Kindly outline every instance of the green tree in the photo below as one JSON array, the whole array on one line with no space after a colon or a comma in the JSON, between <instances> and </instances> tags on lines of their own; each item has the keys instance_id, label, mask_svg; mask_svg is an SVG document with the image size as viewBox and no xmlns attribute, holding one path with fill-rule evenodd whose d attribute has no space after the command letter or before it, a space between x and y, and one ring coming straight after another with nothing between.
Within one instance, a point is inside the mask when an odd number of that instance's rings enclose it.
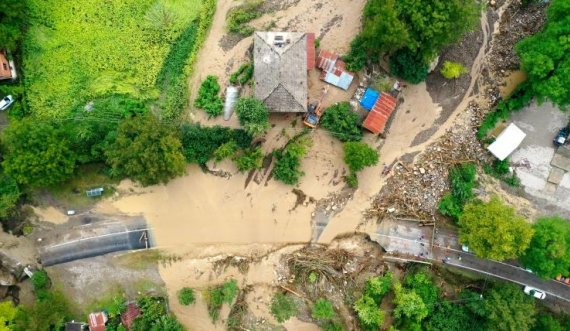
<instances>
[{"instance_id":1,"label":"green tree","mask_svg":"<svg viewBox=\"0 0 570 331\"><path fill-rule=\"evenodd\" d=\"M64 295L58 291L51 291L46 293L45 297L40 300L38 300L31 306L20 305L15 318L13 330L16 331L38 331L61 330L63 329L65 322L69 321L72 317L70 313L69 304Z\"/></svg>"},{"instance_id":2,"label":"green tree","mask_svg":"<svg viewBox=\"0 0 570 331\"><path fill-rule=\"evenodd\" d=\"M13 123L3 133L4 160L2 166L6 174L14 179L20 184L36 187L43 187L57 184L70 178L74 171L76 163L76 154L72 151L70 142L63 132L53 126L41 121L33 121L29 119Z\"/></svg>"},{"instance_id":3,"label":"green tree","mask_svg":"<svg viewBox=\"0 0 570 331\"><path fill-rule=\"evenodd\" d=\"M403 48L393 54L390 58L390 72L394 75L402 78L410 83L417 84L425 80L427 76L429 67L420 57L420 56L408 48Z\"/></svg>"},{"instance_id":4,"label":"green tree","mask_svg":"<svg viewBox=\"0 0 570 331\"><path fill-rule=\"evenodd\" d=\"M301 164L301 159L308 153L308 148L312 145L312 141L310 137L306 135L303 135L290 140L283 151L276 151L275 154L277 160L274 167L273 174L277 180L281 181L286 184L292 185L297 184L304 173L300 170Z\"/></svg>"},{"instance_id":5,"label":"green tree","mask_svg":"<svg viewBox=\"0 0 570 331\"><path fill-rule=\"evenodd\" d=\"M560 274L568 277L570 270L570 225L569 221L558 217L548 217L537 220L533 227L535 231L529 246L525 252L521 257L521 261L525 267L532 269L538 275L546 279L553 278Z\"/></svg>"},{"instance_id":6,"label":"green tree","mask_svg":"<svg viewBox=\"0 0 570 331\"><path fill-rule=\"evenodd\" d=\"M276 292L271 301L271 313L279 323L283 323L291 317L297 315L298 309L294 299L280 292Z\"/></svg>"},{"instance_id":7,"label":"green tree","mask_svg":"<svg viewBox=\"0 0 570 331\"><path fill-rule=\"evenodd\" d=\"M224 159L232 157L235 154L239 147L235 141L231 140L219 146L214 152L214 157L217 162L219 162L223 160Z\"/></svg>"},{"instance_id":8,"label":"green tree","mask_svg":"<svg viewBox=\"0 0 570 331\"><path fill-rule=\"evenodd\" d=\"M516 330L524 331L530 329L534 322L534 316L536 313L534 301L532 297L525 294L518 285L508 284L500 284L485 292L483 301L485 324L487 325L486 329L505 331Z\"/></svg>"},{"instance_id":9,"label":"green tree","mask_svg":"<svg viewBox=\"0 0 570 331\"><path fill-rule=\"evenodd\" d=\"M408 319L412 322L419 323L429 314L429 311L422 299L414 290L404 289L401 284L397 283L394 286L395 299L394 300L395 308L393 312L395 318L403 322L403 320Z\"/></svg>"},{"instance_id":10,"label":"green tree","mask_svg":"<svg viewBox=\"0 0 570 331\"><path fill-rule=\"evenodd\" d=\"M6 48L9 50L15 51L19 42L21 41L23 35L22 30L26 20L27 11L26 2L19 0L3 0L0 9L0 44L2 48Z\"/></svg>"},{"instance_id":11,"label":"green tree","mask_svg":"<svg viewBox=\"0 0 570 331\"><path fill-rule=\"evenodd\" d=\"M547 99L562 107L570 104L570 77L568 73L570 69L570 6L566 0L553 0L548 9L547 16L548 20L542 31L530 37L521 40L515 47L517 53L521 59L521 66L528 76L528 87L531 91L540 101Z\"/></svg>"},{"instance_id":12,"label":"green tree","mask_svg":"<svg viewBox=\"0 0 570 331\"><path fill-rule=\"evenodd\" d=\"M434 312L430 315L424 325L426 331L476 331L478 326L479 322L463 305L450 303L449 301L444 301L440 304L435 306Z\"/></svg>"},{"instance_id":13,"label":"green tree","mask_svg":"<svg viewBox=\"0 0 570 331\"><path fill-rule=\"evenodd\" d=\"M223 108L223 103L221 98L219 97L220 87L217 81L217 77L212 75L208 75L202 83L198 92L198 96L195 100L194 105L198 108L204 109L205 112L211 117L216 117L222 114Z\"/></svg>"},{"instance_id":14,"label":"green tree","mask_svg":"<svg viewBox=\"0 0 570 331\"><path fill-rule=\"evenodd\" d=\"M241 129L232 129L225 127L218 126L208 127L203 127L198 124L192 124L186 123L182 125L181 131L183 150L184 155L187 161L193 163L204 164L213 157L217 149L224 144L234 141L239 148L248 148L252 140L251 136Z\"/></svg>"},{"instance_id":15,"label":"green tree","mask_svg":"<svg viewBox=\"0 0 570 331\"><path fill-rule=\"evenodd\" d=\"M563 329L559 321L554 318L551 314L543 314L545 313L538 315L534 324L531 330L534 331L563 331Z\"/></svg>"},{"instance_id":16,"label":"green tree","mask_svg":"<svg viewBox=\"0 0 570 331\"><path fill-rule=\"evenodd\" d=\"M353 306L361 323L366 330L377 330L383 324L384 318L384 313L379 307L375 300L367 295L362 295L354 304Z\"/></svg>"},{"instance_id":17,"label":"green tree","mask_svg":"<svg viewBox=\"0 0 570 331\"><path fill-rule=\"evenodd\" d=\"M350 171L350 175L347 179L348 184L352 187L357 186L358 182L356 174L358 172L366 167L371 166L377 164L379 157L378 152L367 145L366 143L350 141L343 144L343 148L344 152L344 160L348 167Z\"/></svg>"},{"instance_id":18,"label":"green tree","mask_svg":"<svg viewBox=\"0 0 570 331\"><path fill-rule=\"evenodd\" d=\"M264 153L263 155L263 150L259 147L253 149L247 149L243 151L243 153L235 157L234 161L237 167L240 172L249 171L255 169L259 169L262 167L263 159Z\"/></svg>"},{"instance_id":19,"label":"green tree","mask_svg":"<svg viewBox=\"0 0 570 331\"><path fill-rule=\"evenodd\" d=\"M11 301L0 302L0 331L13 331L13 322L16 316L18 310Z\"/></svg>"},{"instance_id":20,"label":"green tree","mask_svg":"<svg viewBox=\"0 0 570 331\"><path fill-rule=\"evenodd\" d=\"M529 245L534 231L524 218L516 214L514 208L504 204L494 195L488 203L478 201L467 204L463 213L459 220L460 231L459 236L461 243L468 245L473 252L479 256L485 258L497 260L513 259L521 255Z\"/></svg>"},{"instance_id":21,"label":"green tree","mask_svg":"<svg viewBox=\"0 0 570 331\"><path fill-rule=\"evenodd\" d=\"M473 189L476 184L476 168L474 164L469 163L451 168L448 176L451 188L451 192L444 195L440 201L438 209L443 215L451 216L455 222L462 214L465 203L473 198Z\"/></svg>"},{"instance_id":22,"label":"green tree","mask_svg":"<svg viewBox=\"0 0 570 331\"><path fill-rule=\"evenodd\" d=\"M456 79L467 72L467 70L462 64L450 61L445 61L440 71L440 72L444 78L449 79Z\"/></svg>"},{"instance_id":23,"label":"green tree","mask_svg":"<svg viewBox=\"0 0 570 331\"><path fill-rule=\"evenodd\" d=\"M388 272L385 275L376 277L372 277L367 280L365 290L365 294L373 299L377 304L381 303L383 297L391 290L393 281L393 277L392 273Z\"/></svg>"},{"instance_id":24,"label":"green tree","mask_svg":"<svg viewBox=\"0 0 570 331\"><path fill-rule=\"evenodd\" d=\"M333 319L336 315L332 304L330 301L321 298L316 301L313 305L311 311L312 311L311 315L313 319L320 321L328 321Z\"/></svg>"},{"instance_id":25,"label":"green tree","mask_svg":"<svg viewBox=\"0 0 570 331\"><path fill-rule=\"evenodd\" d=\"M247 97L245 98L239 98L235 106L235 110L239 120L240 124L246 132L253 136L258 136L264 134L269 127L268 110L266 106L260 101L254 98Z\"/></svg>"},{"instance_id":26,"label":"green tree","mask_svg":"<svg viewBox=\"0 0 570 331\"><path fill-rule=\"evenodd\" d=\"M358 141L362 139L362 132L360 128L360 118L356 113L351 111L351 105L347 102L342 102L327 108L322 117L320 122L322 127L329 131L331 135L343 142L352 141Z\"/></svg>"},{"instance_id":27,"label":"green tree","mask_svg":"<svg viewBox=\"0 0 570 331\"><path fill-rule=\"evenodd\" d=\"M15 180L8 176L0 173L0 219L8 217L12 213L16 206L18 202L21 195L21 192L17 183Z\"/></svg>"},{"instance_id":28,"label":"green tree","mask_svg":"<svg viewBox=\"0 0 570 331\"><path fill-rule=\"evenodd\" d=\"M158 120L155 116L149 114L124 120L119 126L116 140L105 153L106 157L114 175L125 176L137 181L146 186L161 183L166 183L171 179L185 173L185 162L180 139L175 128Z\"/></svg>"},{"instance_id":29,"label":"green tree","mask_svg":"<svg viewBox=\"0 0 570 331\"><path fill-rule=\"evenodd\" d=\"M408 274L405 279L404 284L406 287L411 289L421 297L426 306L429 313L433 312L435 305L438 301L439 297L439 291L438 287L434 284L429 276L425 272L422 271L411 274Z\"/></svg>"},{"instance_id":30,"label":"green tree","mask_svg":"<svg viewBox=\"0 0 570 331\"><path fill-rule=\"evenodd\" d=\"M186 287L183 287L178 293L178 299L179 303L186 306L191 304L195 302L195 299L194 290L190 288Z\"/></svg>"}]
</instances>

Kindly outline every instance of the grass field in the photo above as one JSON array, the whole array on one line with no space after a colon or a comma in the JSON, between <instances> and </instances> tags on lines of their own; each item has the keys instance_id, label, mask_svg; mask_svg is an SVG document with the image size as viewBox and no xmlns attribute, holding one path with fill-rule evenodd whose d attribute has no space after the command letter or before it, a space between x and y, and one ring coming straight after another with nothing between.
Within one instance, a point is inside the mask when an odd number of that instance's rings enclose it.
<instances>
[{"instance_id":1,"label":"grass field","mask_svg":"<svg viewBox=\"0 0 570 331\"><path fill-rule=\"evenodd\" d=\"M27 104L31 113L38 116L57 117L67 116L84 107L87 102L117 94L144 101L157 100L162 92L157 80L165 65L165 60L178 41L188 42L188 38L180 38L199 14L202 0L80 0L74 1L52 0L29 0L30 15L28 32L24 42L24 61Z\"/></svg>"}]
</instances>

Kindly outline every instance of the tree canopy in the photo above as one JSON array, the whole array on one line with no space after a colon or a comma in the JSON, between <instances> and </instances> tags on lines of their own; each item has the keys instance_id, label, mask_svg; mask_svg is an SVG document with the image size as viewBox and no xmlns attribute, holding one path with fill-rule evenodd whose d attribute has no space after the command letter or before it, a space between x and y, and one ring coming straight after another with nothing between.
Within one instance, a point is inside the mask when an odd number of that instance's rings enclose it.
<instances>
[{"instance_id":1,"label":"tree canopy","mask_svg":"<svg viewBox=\"0 0 570 331\"><path fill-rule=\"evenodd\" d=\"M2 165L6 174L13 178L20 184L36 187L44 187L59 183L71 177L74 171L77 157L76 153L72 150L70 141L65 135L63 131L45 122L37 122L28 119L12 123L4 132L3 138L4 158Z\"/></svg>"},{"instance_id":2,"label":"tree canopy","mask_svg":"<svg viewBox=\"0 0 570 331\"><path fill-rule=\"evenodd\" d=\"M550 217L538 219L534 226L535 232L528 248L521 257L523 265L531 269L540 276L546 278L553 278L560 274L568 277L570 270L570 225L569 221L558 217Z\"/></svg>"},{"instance_id":3,"label":"tree canopy","mask_svg":"<svg viewBox=\"0 0 570 331\"><path fill-rule=\"evenodd\" d=\"M0 173L0 219L5 218L13 211L16 206L21 195L21 192L17 183L15 180L8 176Z\"/></svg>"},{"instance_id":4,"label":"tree canopy","mask_svg":"<svg viewBox=\"0 0 570 331\"><path fill-rule=\"evenodd\" d=\"M402 62L407 58L416 69L409 72L401 71L404 75L414 72L414 76L409 76L403 78L415 77L416 82L423 80L427 71L427 65L443 47L458 40L465 33L474 27L478 14L478 6L474 0L372 0L367 2L364 11L364 28L351 45L351 49L345 60L350 70L360 70L366 64L366 57L375 60L383 53L392 54L400 50L402 55L394 57Z\"/></svg>"},{"instance_id":5,"label":"tree canopy","mask_svg":"<svg viewBox=\"0 0 570 331\"><path fill-rule=\"evenodd\" d=\"M521 66L528 76L528 85L532 93L540 100L548 99L562 107L570 104L570 9L570 3L565 0L552 0L547 15L548 20L543 30L533 36L521 40L516 46L516 50L521 59Z\"/></svg>"},{"instance_id":6,"label":"tree canopy","mask_svg":"<svg viewBox=\"0 0 570 331\"><path fill-rule=\"evenodd\" d=\"M463 213L459 219L460 232L459 237L462 243L468 245L473 252L480 257L497 260L513 259L521 255L529 245L534 231L524 218L515 213L514 208L503 203L494 195L489 202L476 201L466 205Z\"/></svg>"},{"instance_id":7,"label":"tree canopy","mask_svg":"<svg viewBox=\"0 0 570 331\"><path fill-rule=\"evenodd\" d=\"M110 166L114 175L121 176L126 176L146 186L165 182L184 173L186 164L182 150L182 145L176 129L160 121L152 114L125 119L119 126L116 141L105 151L107 162Z\"/></svg>"},{"instance_id":8,"label":"tree canopy","mask_svg":"<svg viewBox=\"0 0 570 331\"><path fill-rule=\"evenodd\" d=\"M347 102L341 102L326 109L320 122L322 127L329 131L331 135L343 142L352 141L358 141L362 139L362 132L360 128L360 119L358 115L351 111L351 105Z\"/></svg>"},{"instance_id":9,"label":"tree canopy","mask_svg":"<svg viewBox=\"0 0 570 331\"><path fill-rule=\"evenodd\" d=\"M0 9L0 45L4 48L14 51L22 38L22 31L25 20L26 12L26 2L19 0L3 0Z\"/></svg>"},{"instance_id":10,"label":"tree canopy","mask_svg":"<svg viewBox=\"0 0 570 331\"><path fill-rule=\"evenodd\" d=\"M400 320L407 319L414 324L419 323L428 316L429 312L428 308L420 296L413 290L403 288L401 284L397 283L394 286L395 297L394 300L395 308L393 312L395 318Z\"/></svg>"},{"instance_id":11,"label":"tree canopy","mask_svg":"<svg viewBox=\"0 0 570 331\"><path fill-rule=\"evenodd\" d=\"M243 98L239 98L235 106L235 110L239 120L240 124L246 132L253 136L258 136L264 134L269 127L268 114L268 108L260 101L251 97L245 97Z\"/></svg>"},{"instance_id":12,"label":"tree canopy","mask_svg":"<svg viewBox=\"0 0 570 331\"><path fill-rule=\"evenodd\" d=\"M534 322L535 308L534 299L524 293L518 285L502 283L484 293L483 308L484 316L486 320L487 329L492 330L518 330L522 331L529 330Z\"/></svg>"}]
</instances>

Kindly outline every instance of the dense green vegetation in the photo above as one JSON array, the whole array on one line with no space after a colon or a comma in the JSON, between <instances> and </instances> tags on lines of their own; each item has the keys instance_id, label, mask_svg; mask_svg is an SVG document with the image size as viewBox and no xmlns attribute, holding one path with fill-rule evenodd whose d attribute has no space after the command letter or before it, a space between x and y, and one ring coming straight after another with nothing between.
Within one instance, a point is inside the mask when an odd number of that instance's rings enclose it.
<instances>
[{"instance_id":1,"label":"dense green vegetation","mask_svg":"<svg viewBox=\"0 0 570 331\"><path fill-rule=\"evenodd\" d=\"M3 0L0 9L0 44L2 47L12 51L16 50L23 37L23 33L22 33L26 19L26 2L19 0Z\"/></svg>"},{"instance_id":2,"label":"dense green vegetation","mask_svg":"<svg viewBox=\"0 0 570 331\"><path fill-rule=\"evenodd\" d=\"M468 163L451 168L449 174L449 179L451 190L450 192L445 194L439 202L438 209L443 215L450 216L455 221L457 221L463 212L464 205L473 198L473 189L476 184L476 167L474 164Z\"/></svg>"},{"instance_id":3,"label":"dense green vegetation","mask_svg":"<svg viewBox=\"0 0 570 331\"><path fill-rule=\"evenodd\" d=\"M350 171L350 173L346 180L349 186L354 187L358 187L358 182L357 173L366 167L377 164L379 159L379 155L377 151L364 143L355 141L349 141L343 144L344 157L344 161L347 165Z\"/></svg>"},{"instance_id":4,"label":"dense green vegetation","mask_svg":"<svg viewBox=\"0 0 570 331\"><path fill-rule=\"evenodd\" d=\"M547 99L562 107L570 104L570 77L568 73L570 69L570 50L568 38L570 31L570 4L565 0L552 0L547 13L547 22L542 31L519 42L516 46L516 50L521 59L521 66L528 76L528 90L541 101Z\"/></svg>"},{"instance_id":5,"label":"dense green vegetation","mask_svg":"<svg viewBox=\"0 0 570 331\"><path fill-rule=\"evenodd\" d=\"M330 132L331 135L343 142L352 141L358 141L362 139L362 132L360 128L360 119L358 115L351 111L351 105L347 102L341 102L326 109L320 121L322 127Z\"/></svg>"},{"instance_id":6,"label":"dense green vegetation","mask_svg":"<svg viewBox=\"0 0 570 331\"><path fill-rule=\"evenodd\" d=\"M137 304L141 311L141 315L135 319L131 330L134 331L162 330L163 331L184 331L184 328L171 313L168 313L165 300L160 297L142 297L137 300Z\"/></svg>"},{"instance_id":7,"label":"dense green vegetation","mask_svg":"<svg viewBox=\"0 0 570 331\"><path fill-rule=\"evenodd\" d=\"M260 0L246 0L245 3L234 8L229 11L227 17L227 24L229 32L235 33L244 36L248 36L254 33L254 28L247 24L251 21L261 16L263 14L257 9L264 2Z\"/></svg>"},{"instance_id":8,"label":"dense green vegetation","mask_svg":"<svg viewBox=\"0 0 570 331\"><path fill-rule=\"evenodd\" d=\"M465 206L463 214L459 217L459 223L460 229L459 236L461 243L468 245L471 250L480 257L496 260L514 259L522 255L529 245L534 232L531 226L527 223L525 219L516 213L514 208L503 203L494 195L488 203L477 201L469 203Z\"/></svg>"},{"instance_id":9,"label":"dense green vegetation","mask_svg":"<svg viewBox=\"0 0 570 331\"><path fill-rule=\"evenodd\" d=\"M208 310L210 316L214 322L219 318L220 309L224 303L231 305L234 300L237 296L239 291L236 280L232 279L225 282L217 286L211 287L206 291L206 299Z\"/></svg>"},{"instance_id":10,"label":"dense green vegetation","mask_svg":"<svg viewBox=\"0 0 570 331\"><path fill-rule=\"evenodd\" d=\"M0 174L0 219L6 218L13 213L16 207L22 193L16 181L12 178L4 174Z\"/></svg>"},{"instance_id":11,"label":"dense green vegetation","mask_svg":"<svg viewBox=\"0 0 570 331\"><path fill-rule=\"evenodd\" d=\"M283 323L290 318L296 315L298 311L298 308L293 298L284 294L281 292L276 292L271 301L271 305L270 309L271 313L279 323Z\"/></svg>"},{"instance_id":12,"label":"dense green vegetation","mask_svg":"<svg viewBox=\"0 0 570 331\"><path fill-rule=\"evenodd\" d=\"M119 125L116 139L105 152L112 174L115 176L132 178L146 186L161 183L166 183L171 179L181 175L185 172L185 160L182 151L182 145L177 131L174 127L159 120L152 114L127 119Z\"/></svg>"},{"instance_id":13,"label":"dense green vegetation","mask_svg":"<svg viewBox=\"0 0 570 331\"><path fill-rule=\"evenodd\" d=\"M466 32L474 27L478 14L478 8L474 0L398 0L372 0L367 2L364 11L364 24L362 32L353 40L349 54L345 57L349 70L359 71L366 65L367 60L376 61L384 53L391 55L391 62L390 66L393 73L411 82L421 82L427 74L428 65L445 46L458 40Z\"/></svg>"},{"instance_id":14,"label":"dense green vegetation","mask_svg":"<svg viewBox=\"0 0 570 331\"><path fill-rule=\"evenodd\" d=\"M239 84L243 86L244 85L253 77L254 70L253 63L249 62L241 65L236 72L232 73L230 76L229 80L231 84L235 85Z\"/></svg>"},{"instance_id":15,"label":"dense green vegetation","mask_svg":"<svg viewBox=\"0 0 570 331\"><path fill-rule=\"evenodd\" d=\"M521 261L525 267L529 268L538 275L545 278L553 278L560 274L565 276L569 276L570 270L570 224L567 220L557 217L540 218L533 226L534 230L534 235L527 250L521 257Z\"/></svg>"},{"instance_id":16,"label":"dense green vegetation","mask_svg":"<svg viewBox=\"0 0 570 331\"><path fill-rule=\"evenodd\" d=\"M273 174L277 180L281 181L286 184L292 185L297 184L300 179L304 174L300 169L301 167L301 160L307 153L309 148L312 144L312 141L310 137L306 135L300 135L288 142L284 149L275 152L275 156L277 160L274 167Z\"/></svg>"},{"instance_id":17,"label":"dense green vegetation","mask_svg":"<svg viewBox=\"0 0 570 331\"><path fill-rule=\"evenodd\" d=\"M383 324L385 313L380 309L380 305L383 298L391 289L392 287L393 278L391 273L387 273L382 276L372 277L367 280L364 291L358 300L355 301L353 307L357 314L360 323L364 330L377 330Z\"/></svg>"},{"instance_id":18,"label":"dense green vegetation","mask_svg":"<svg viewBox=\"0 0 570 331\"><path fill-rule=\"evenodd\" d=\"M179 291L177 296L178 296L179 303L186 306L191 304L195 302L195 299L194 290L190 288L186 287L184 287Z\"/></svg>"},{"instance_id":19,"label":"dense green vegetation","mask_svg":"<svg viewBox=\"0 0 570 331\"><path fill-rule=\"evenodd\" d=\"M208 75L202 83L198 92L198 95L194 102L195 107L203 109L210 117L216 117L222 114L223 110L223 104L222 100L219 95L220 91L220 86L217 81L217 76Z\"/></svg>"},{"instance_id":20,"label":"dense green vegetation","mask_svg":"<svg viewBox=\"0 0 570 331\"><path fill-rule=\"evenodd\" d=\"M235 106L235 111L238 117L240 124L246 132L255 137L264 134L269 127L268 112L267 107L260 101L251 97L243 97L239 98Z\"/></svg>"},{"instance_id":21,"label":"dense green vegetation","mask_svg":"<svg viewBox=\"0 0 570 331\"><path fill-rule=\"evenodd\" d=\"M235 157L234 161L239 171L242 172L249 171L255 169L260 169L262 166L264 156L263 151L260 147L256 147L258 148L246 149L241 153Z\"/></svg>"},{"instance_id":22,"label":"dense green vegetation","mask_svg":"<svg viewBox=\"0 0 570 331\"><path fill-rule=\"evenodd\" d=\"M510 166L510 162L509 158L505 158L507 159L501 160L496 159L490 164L486 164L482 167L485 173L501 180L510 186L516 187L520 185L520 180L514 171L511 172Z\"/></svg>"},{"instance_id":23,"label":"dense green vegetation","mask_svg":"<svg viewBox=\"0 0 570 331\"><path fill-rule=\"evenodd\" d=\"M251 136L241 129L232 129L225 127L218 126L210 127L203 127L198 124L187 124L182 124L181 132L183 149L183 153L187 162L200 164L202 165L214 157L216 150L226 143L234 142L240 148L248 148L252 140Z\"/></svg>"}]
</instances>

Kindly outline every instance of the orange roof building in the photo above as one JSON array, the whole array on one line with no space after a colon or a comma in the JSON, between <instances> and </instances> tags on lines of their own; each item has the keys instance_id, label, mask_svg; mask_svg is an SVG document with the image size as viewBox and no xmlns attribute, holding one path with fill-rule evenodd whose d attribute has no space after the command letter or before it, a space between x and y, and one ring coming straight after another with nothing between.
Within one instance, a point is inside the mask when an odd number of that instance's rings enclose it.
<instances>
[{"instance_id":1,"label":"orange roof building","mask_svg":"<svg viewBox=\"0 0 570 331\"><path fill-rule=\"evenodd\" d=\"M8 79L12 79L12 73L11 69L10 64L4 51L0 50L0 80Z\"/></svg>"},{"instance_id":2,"label":"orange roof building","mask_svg":"<svg viewBox=\"0 0 570 331\"><path fill-rule=\"evenodd\" d=\"M89 329L89 331L105 331L105 325L108 319L107 320L107 315L103 312L98 312L96 313L90 313L88 317Z\"/></svg>"},{"instance_id":3,"label":"orange roof building","mask_svg":"<svg viewBox=\"0 0 570 331\"><path fill-rule=\"evenodd\" d=\"M363 127L367 129L375 134L379 134L383 131L388 120L396 108L397 104L397 100L389 94L385 93L381 93L379 97L367 116L363 123Z\"/></svg>"}]
</instances>

